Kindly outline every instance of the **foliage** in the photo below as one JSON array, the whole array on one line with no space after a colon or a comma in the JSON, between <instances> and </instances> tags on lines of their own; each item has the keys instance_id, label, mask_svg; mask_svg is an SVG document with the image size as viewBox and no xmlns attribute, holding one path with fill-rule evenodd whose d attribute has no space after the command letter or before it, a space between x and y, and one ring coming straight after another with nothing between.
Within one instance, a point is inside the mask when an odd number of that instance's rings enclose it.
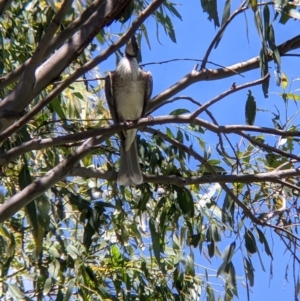
<instances>
[{"instance_id":1,"label":"foliage","mask_svg":"<svg viewBox=\"0 0 300 301\"><path fill-rule=\"evenodd\" d=\"M264 269L262 255L272 262L273 251L270 245L270 235L276 235L292 256L294 272L300 259L296 251L299 246L299 202L298 159L299 130L295 120L299 114L290 111L291 103L300 100L298 91L290 91L289 78L282 72L281 56L300 47L300 38L297 36L278 45L275 40L276 28L272 19L280 17L280 22L286 24L290 18L299 18L295 3L285 1L273 3L244 2L232 13L233 2L227 0L221 13L217 1L201 0L203 12L217 29L201 63L180 81L152 99L148 109L151 113L168 103L184 99L198 106L193 112L183 108L172 110L169 115L162 118L146 118L135 124L110 125L110 118L103 94L103 77L98 68L99 64L115 54L120 59L119 50L135 31L139 41L145 39L150 48L152 43L145 21L149 16L155 24L157 41L161 36L161 29L176 44L175 20L181 20L180 6L169 1L156 0L149 3L143 0L125 1L29 1L16 1L4 1L0 4L1 48L0 70L1 74L0 133L1 196L0 217L0 296L6 300L173 300L231 300L238 296L239 286L245 284L249 298L250 289L255 283L255 267L252 258L257 255ZM261 45L259 59L214 70L207 70L208 59L212 51L226 41L226 29L236 17L246 11L252 11ZM145 132L138 137L140 161L144 174L144 183L136 187L118 187L115 182L119 155L119 142L116 133L123 127L138 127ZM228 90L203 104L190 97L173 97L189 86L199 81L221 79L260 67L261 79L241 85L234 84ZM283 92L279 94L286 106L286 112L272 112L273 127L258 127L254 125L258 106L252 87L260 84L266 98L269 94L269 64L272 59L275 64L275 77ZM220 126L209 109L219 101L244 89L248 90L247 98L245 93L245 124ZM111 33L108 28L114 21L122 25L120 32ZM219 141L213 151L207 140L213 133ZM208 260L207 266L198 264L195 257L199 254ZM299 278L295 277L295 297L299 292ZM243 277L235 271L238 264L243 266ZM241 139L234 147L235 135ZM276 8L275 15L271 15L271 6ZM207 119L198 117L205 111ZM216 288L220 285L223 289L222 293ZM209 263L215 259L212 269ZM221 26L218 15L222 15Z\"/></svg>"}]
</instances>

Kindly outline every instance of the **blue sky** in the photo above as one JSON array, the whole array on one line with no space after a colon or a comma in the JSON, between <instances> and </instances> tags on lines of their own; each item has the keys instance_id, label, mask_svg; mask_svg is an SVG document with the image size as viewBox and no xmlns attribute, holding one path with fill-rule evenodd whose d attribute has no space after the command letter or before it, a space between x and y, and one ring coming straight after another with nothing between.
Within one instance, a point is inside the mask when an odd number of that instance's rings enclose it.
<instances>
[{"instance_id":1,"label":"blue sky","mask_svg":"<svg viewBox=\"0 0 300 301\"><path fill-rule=\"evenodd\" d=\"M146 20L146 25L151 43L151 51L143 39L142 46L143 63L157 62L177 58L189 58L202 59L210 42L216 33L213 23L207 20L207 14L203 13L199 0L192 0L186 1L180 0L178 10L182 14L183 22L173 17L177 41L175 45L164 32L163 28L159 29L159 43L156 37L156 26L153 20ZM274 258L273 265L273 278L270 282L270 260L260 244L259 247L266 272L263 272L257 255L251 256L255 267L255 285L251 290L250 300L294 300L294 294L292 274L292 262L290 257L276 235L267 236ZM255 27L253 12L251 10L237 16L227 29L217 49L213 50L208 60L226 66L247 60L258 55L261 47L261 42ZM242 74L244 77L236 76L222 80L196 83L179 94L190 96L203 103L229 89L234 81L238 85L252 81L260 78L260 69ZM193 69L196 62L186 61L179 61L165 64L150 65L144 68L151 71L154 79L153 97L179 80ZM226 98L210 109L220 124L245 124L245 106L248 90L243 90ZM282 92L281 88L275 85L274 72L274 63L269 64L271 76L269 92L269 98L265 99L260 86L251 89L256 100L257 108L276 112L275 106L284 113L285 107L281 98L274 93ZM273 25L276 33L276 43L278 44L299 34L299 21L289 21L287 25L282 25L275 21ZM282 70L290 79L299 77L299 63L298 58L288 58L282 58ZM187 108L191 110L196 109L187 102L181 101L164 107L153 113L153 117L168 114L176 108ZM255 124L261 126L272 126L271 118L273 114L265 112L257 112ZM204 257L200 257L199 251L194 250L197 263L217 269L220 261L213 259L211 265ZM115 61L112 56L110 59L99 66L101 73L115 68ZM239 277L243 275L242 263L238 251L233 260ZM247 300L246 289L239 285L239 301ZM208 134L206 144L214 147L215 139ZM219 1L219 17L221 21L224 1ZM120 25L116 24L109 29L113 32L120 32ZM289 284L285 279L285 272L287 264L289 264ZM220 251L224 249L232 240L228 239L225 243L220 243ZM236 9L241 2L232 0L232 11ZM299 88L299 82L295 82L291 90ZM292 102L290 111L295 110L295 106ZM208 69L216 67L207 64ZM247 36L247 25L248 32L249 42ZM270 7L271 13L274 8Z\"/></svg>"}]
</instances>

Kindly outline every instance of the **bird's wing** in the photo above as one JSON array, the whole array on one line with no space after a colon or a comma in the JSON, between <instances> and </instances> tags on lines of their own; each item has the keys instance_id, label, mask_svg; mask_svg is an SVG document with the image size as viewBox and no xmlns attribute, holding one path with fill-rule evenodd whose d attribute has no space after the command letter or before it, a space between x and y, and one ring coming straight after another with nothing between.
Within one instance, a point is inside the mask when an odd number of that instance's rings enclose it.
<instances>
[{"instance_id":1,"label":"bird's wing","mask_svg":"<svg viewBox=\"0 0 300 301\"><path fill-rule=\"evenodd\" d=\"M113 92L113 73L115 72L108 72L105 78L105 92L106 98L109 108L114 123L119 123L118 120L116 112L116 108L115 103Z\"/></svg>"},{"instance_id":2,"label":"bird's wing","mask_svg":"<svg viewBox=\"0 0 300 301\"><path fill-rule=\"evenodd\" d=\"M153 86L153 80L151 72L147 71L144 71L144 75L146 79L145 95L144 102L144 107L142 112L142 116L140 117L144 117L146 114L148 109L148 105L152 94Z\"/></svg>"}]
</instances>

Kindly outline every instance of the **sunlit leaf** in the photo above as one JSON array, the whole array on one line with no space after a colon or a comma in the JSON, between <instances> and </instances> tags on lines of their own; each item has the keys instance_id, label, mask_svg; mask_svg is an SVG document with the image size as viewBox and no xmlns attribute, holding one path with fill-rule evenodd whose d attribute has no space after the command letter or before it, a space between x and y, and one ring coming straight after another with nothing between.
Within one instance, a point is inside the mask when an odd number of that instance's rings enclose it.
<instances>
[{"instance_id":1,"label":"sunlit leaf","mask_svg":"<svg viewBox=\"0 0 300 301\"><path fill-rule=\"evenodd\" d=\"M300 95L295 94L291 93L284 93L280 95L285 98L283 99L290 100L299 101L300 99Z\"/></svg>"},{"instance_id":2,"label":"sunlit leaf","mask_svg":"<svg viewBox=\"0 0 300 301\"><path fill-rule=\"evenodd\" d=\"M68 284L67 286L67 290L63 300L66 301L70 300L71 295L72 295L75 284L75 279L71 279Z\"/></svg>"},{"instance_id":3,"label":"sunlit leaf","mask_svg":"<svg viewBox=\"0 0 300 301\"><path fill-rule=\"evenodd\" d=\"M24 294L23 293L17 285L18 284L8 284L8 288L10 292L11 293L15 300L20 300L24 298Z\"/></svg>"},{"instance_id":4,"label":"sunlit leaf","mask_svg":"<svg viewBox=\"0 0 300 301\"><path fill-rule=\"evenodd\" d=\"M288 84L288 79L285 73L281 72L281 83L282 89L283 89L285 90Z\"/></svg>"},{"instance_id":5,"label":"sunlit leaf","mask_svg":"<svg viewBox=\"0 0 300 301\"><path fill-rule=\"evenodd\" d=\"M52 277L50 277L46 279L44 286L43 294L45 295L49 295L47 294L51 291L52 285Z\"/></svg>"}]
</instances>

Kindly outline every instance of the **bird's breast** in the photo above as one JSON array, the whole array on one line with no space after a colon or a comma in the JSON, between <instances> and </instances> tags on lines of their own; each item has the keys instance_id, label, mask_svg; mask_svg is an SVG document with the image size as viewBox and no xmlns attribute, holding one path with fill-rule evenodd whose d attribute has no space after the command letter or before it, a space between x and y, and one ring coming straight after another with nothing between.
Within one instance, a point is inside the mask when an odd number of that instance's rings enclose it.
<instances>
[{"instance_id":1,"label":"bird's breast","mask_svg":"<svg viewBox=\"0 0 300 301\"><path fill-rule=\"evenodd\" d=\"M135 120L141 117L143 110L144 106L145 88L145 83L140 79L135 80L128 78L124 78L120 77L116 79L114 87L114 95L117 112L118 118L119 116L119 121L128 120Z\"/></svg>"}]
</instances>

